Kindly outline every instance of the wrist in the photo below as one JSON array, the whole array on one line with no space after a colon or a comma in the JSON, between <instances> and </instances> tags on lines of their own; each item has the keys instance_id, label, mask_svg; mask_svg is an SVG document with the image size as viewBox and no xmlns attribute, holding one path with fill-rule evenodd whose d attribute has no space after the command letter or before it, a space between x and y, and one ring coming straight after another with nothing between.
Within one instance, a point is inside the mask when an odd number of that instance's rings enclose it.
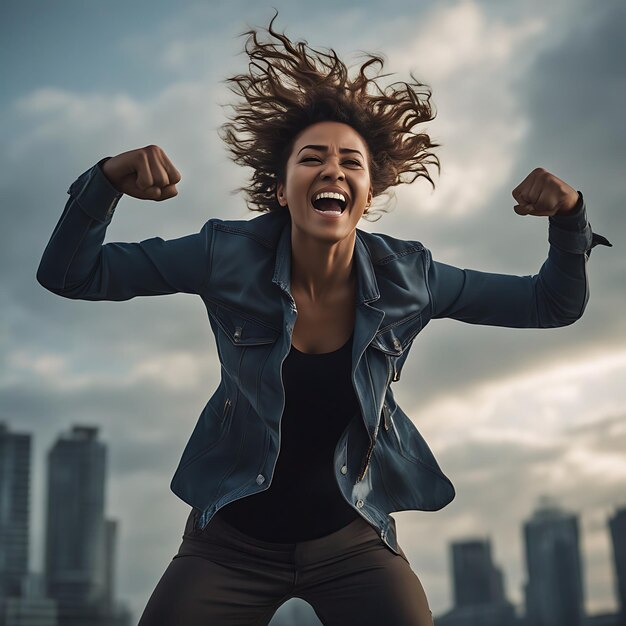
<instances>
[{"instance_id":1,"label":"wrist","mask_svg":"<svg viewBox=\"0 0 626 626\"><path fill-rule=\"evenodd\" d=\"M562 208L554 214L554 216L563 217L573 217L578 215L581 213L583 206L583 201L582 194L577 190L575 200L567 204L566 208Z\"/></svg>"}]
</instances>

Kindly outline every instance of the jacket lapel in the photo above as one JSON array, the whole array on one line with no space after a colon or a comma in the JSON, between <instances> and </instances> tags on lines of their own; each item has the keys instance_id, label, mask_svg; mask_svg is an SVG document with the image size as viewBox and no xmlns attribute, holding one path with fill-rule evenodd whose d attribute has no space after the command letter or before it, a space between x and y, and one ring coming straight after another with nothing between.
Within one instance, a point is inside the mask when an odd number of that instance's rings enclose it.
<instances>
[{"instance_id":1,"label":"jacket lapel","mask_svg":"<svg viewBox=\"0 0 626 626\"><path fill-rule=\"evenodd\" d=\"M380 296L371 257L368 249L357 228L354 252L354 260L357 279L355 325L352 352L352 378L364 421L371 440L373 440L378 426L378 414L371 409L377 405L371 382L371 377L366 359L362 361L364 353L376 334L385 316L384 311L372 305ZM291 219L287 218L283 226L276 247L276 258L272 282L282 290L287 298L283 309L283 328L290 308L295 308L295 302L291 293Z\"/></svg>"},{"instance_id":2,"label":"jacket lapel","mask_svg":"<svg viewBox=\"0 0 626 626\"><path fill-rule=\"evenodd\" d=\"M379 421L379 416L375 408L377 404L374 390L372 386L372 376L366 358L362 360L364 354L377 332L385 316L384 311L370 304L380 299L380 295L369 250L361 238L358 229L355 243L354 258L356 267L357 283L355 327L352 355L352 378L360 405L363 419L372 443L375 439Z\"/></svg>"}]
</instances>

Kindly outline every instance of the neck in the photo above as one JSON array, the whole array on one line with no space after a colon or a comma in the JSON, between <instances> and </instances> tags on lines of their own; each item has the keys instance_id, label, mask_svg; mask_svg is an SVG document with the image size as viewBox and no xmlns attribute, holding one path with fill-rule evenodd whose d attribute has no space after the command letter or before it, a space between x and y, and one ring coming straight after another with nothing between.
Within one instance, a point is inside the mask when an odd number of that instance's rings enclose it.
<instances>
[{"instance_id":1,"label":"neck","mask_svg":"<svg viewBox=\"0 0 626 626\"><path fill-rule=\"evenodd\" d=\"M291 291L302 295L312 302L325 301L345 292L346 288L352 288L355 284L355 276L353 266L353 259L356 236L356 231L345 239L338 242L329 243L321 240L301 235L292 226L291 239Z\"/></svg>"}]
</instances>

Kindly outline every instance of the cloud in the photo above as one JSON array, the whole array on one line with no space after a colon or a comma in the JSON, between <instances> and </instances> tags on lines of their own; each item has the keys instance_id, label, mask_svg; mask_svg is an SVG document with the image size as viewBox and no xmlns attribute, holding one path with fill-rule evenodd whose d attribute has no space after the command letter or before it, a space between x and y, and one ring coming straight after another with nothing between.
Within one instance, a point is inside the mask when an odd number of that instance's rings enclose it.
<instances>
[{"instance_id":1,"label":"cloud","mask_svg":"<svg viewBox=\"0 0 626 626\"><path fill-rule=\"evenodd\" d=\"M495 193L510 178L520 144L524 141L530 122L523 113L515 87L515 79L525 75L534 55L519 55L520 49L538 51L537 42L541 41L547 26L546 18L530 14L517 22L507 22L500 18L492 19L480 4L473 2L461 2L431 11L418 21L409 37L396 39L387 53L390 68L399 75L407 75L411 71L432 90L432 104L437 117L422 130L428 131L432 140L443 145L435 150L441 161L441 177L435 177L436 191L426 194L417 184L398 192L403 206L410 207L403 216L398 215L398 223L417 216L423 219L441 220L444 230L449 223L465 216L481 219Z\"/></svg>"},{"instance_id":2,"label":"cloud","mask_svg":"<svg viewBox=\"0 0 626 626\"><path fill-rule=\"evenodd\" d=\"M610 563L611 555L606 524L609 508L626 504L621 495L626 474L626 416L623 412L624 395L622 382L626 373L626 352L587 353L559 366L545 365L523 373L507 374L443 394L430 402L420 403L414 390L415 404L400 402L428 441L444 471L455 484L457 496L453 503L434 515L406 513L396 514L408 546L416 561L423 564L424 575L433 589L433 601L440 611L449 604L436 564L441 545L424 544L422 537L435 535L446 543L467 536L490 536L498 562L504 566L509 594L515 602L522 602L521 587L525 579L524 548L520 530L522 521L528 518L540 496L549 494L581 516L581 548L584 558L590 612L598 612L616 604L612 592Z\"/></svg>"},{"instance_id":3,"label":"cloud","mask_svg":"<svg viewBox=\"0 0 626 626\"><path fill-rule=\"evenodd\" d=\"M548 23L545 16L529 14L517 22L507 22L500 18L491 18L483 6L477 2L463 1L442 8L434 9L421 20L409 46L404 44L401 50L391 50L388 56L395 71L407 72L417 66L438 82L452 83L468 73L473 75L493 72L503 74L510 69L519 47L544 36ZM522 72L523 68L516 67L515 72Z\"/></svg>"},{"instance_id":4,"label":"cloud","mask_svg":"<svg viewBox=\"0 0 626 626\"><path fill-rule=\"evenodd\" d=\"M400 539L425 585L434 612L449 607L449 571L445 560L446 541L469 534L488 534L493 540L495 559L504 567L511 595L518 600L524 576L520 527L543 490L558 495L563 505L581 513L591 608L612 607L605 514L621 492L624 474L623 360L626 323L623 319L624 254L618 243L624 234L621 203L625 142L615 130L623 121L623 7L560 2L533 12L533 4L499 5L459 2L427 11L410 8L391 17L388 6L339 13L323 32L324 12L303 22L281 9L287 32L318 47L339 41L338 51L383 48L396 79L408 79L408 68L432 87L438 116L429 126L444 168L434 193L427 183L397 189L397 210L363 229L423 241L438 260L465 267L523 275L537 272L547 253L547 220L522 218L513 214L510 190L540 164L583 191L593 227L613 241L614 249L596 248L588 265L592 297L584 317L571 327L556 329L502 329L437 319L417 337L394 394L425 436L459 492L456 501L438 513L398 513ZM167 239L196 231L210 217L237 219L250 216L241 199L230 194L250 173L231 165L216 132L224 118L219 103L232 100L219 81L229 72L218 66L223 55L242 46L231 34L245 28L240 16L200 7L163 21L162 36L137 32L124 41L137 74L156 68L163 80L142 96L124 79L114 90L99 89L96 75L89 90L56 85L33 90L5 109L0 123L7 137L0 155L0 180L4 203L0 273L3 282L0 387L5 417L22 430L36 433L33 470L34 554L42 555L43 459L50 442L72 423L99 423L110 450L109 513L121 521L119 590L141 607L177 545L188 507L169 492L169 480L204 403L218 384L219 363L201 300L178 296L136 299L125 303L67 301L44 290L35 280L36 267L65 203L70 182L100 158L154 143L162 147L183 174L178 197L161 204L122 198L106 241L135 241L158 235ZM249 23L265 23L265 9L249 15ZM228 63L243 71L243 58L233 56ZM209 23L208 37L197 34Z\"/></svg>"},{"instance_id":5,"label":"cloud","mask_svg":"<svg viewBox=\"0 0 626 626\"><path fill-rule=\"evenodd\" d=\"M592 613L614 609L612 558L607 522L613 507L626 504L626 500L618 495L623 491L625 454L607 450L606 424L611 422L620 433L616 445L626 450L626 416L608 417L600 415L583 429L568 431L559 439L534 445L523 439L494 441L470 435L450 445L439 456L445 471L455 484L457 496L449 506L433 514L410 512L396 513L400 543L425 586L436 615L451 606L450 570L441 567L442 543L448 551L450 542L475 537L490 538L495 563L503 567L508 598L517 603L523 603L522 586L527 579L521 523L529 518L542 496L551 495L561 507L579 516L583 565L588 611Z\"/></svg>"}]
</instances>

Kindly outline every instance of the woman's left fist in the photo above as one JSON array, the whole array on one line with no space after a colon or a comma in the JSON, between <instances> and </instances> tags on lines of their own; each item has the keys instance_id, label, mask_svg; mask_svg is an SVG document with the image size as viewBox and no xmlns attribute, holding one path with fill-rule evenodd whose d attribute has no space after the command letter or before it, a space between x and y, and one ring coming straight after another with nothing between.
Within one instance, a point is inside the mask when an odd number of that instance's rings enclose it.
<instances>
[{"instance_id":1,"label":"woman's left fist","mask_svg":"<svg viewBox=\"0 0 626 626\"><path fill-rule=\"evenodd\" d=\"M578 192L565 182L543 168L536 168L512 191L512 195L518 204L514 206L514 211L520 215L550 216L559 215L564 215L572 211L578 202Z\"/></svg>"}]
</instances>

